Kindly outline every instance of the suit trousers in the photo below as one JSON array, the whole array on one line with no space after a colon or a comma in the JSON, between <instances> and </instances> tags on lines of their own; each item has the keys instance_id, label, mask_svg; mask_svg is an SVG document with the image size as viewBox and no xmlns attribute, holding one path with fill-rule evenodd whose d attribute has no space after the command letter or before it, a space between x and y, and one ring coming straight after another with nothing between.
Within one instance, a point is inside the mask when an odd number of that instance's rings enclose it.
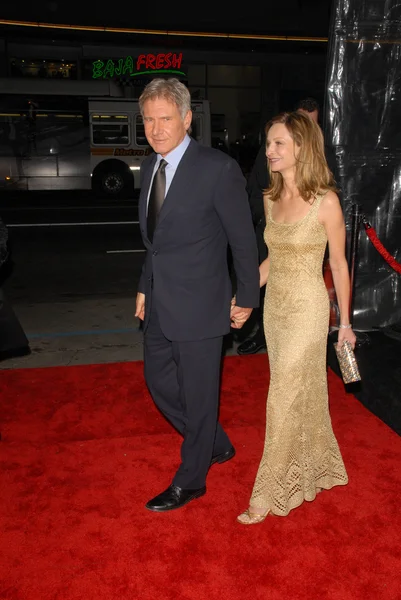
<instances>
[{"instance_id":1,"label":"suit trousers","mask_svg":"<svg viewBox=\"0 0 401 600\"><path fill-rule=\"evenodd\" d=\"M149 322L144 335L144 365L146 382L155 404L163 414L184 437L181 448L181 463L173 479L173 484L184 489L197 489L204 486L212 457L225 452L231 447L231 442L218 421L220 378L223 336L209 339L181 342L168 340L162 332L156 310L152 301Z\"/></svg>"}]
</instances>

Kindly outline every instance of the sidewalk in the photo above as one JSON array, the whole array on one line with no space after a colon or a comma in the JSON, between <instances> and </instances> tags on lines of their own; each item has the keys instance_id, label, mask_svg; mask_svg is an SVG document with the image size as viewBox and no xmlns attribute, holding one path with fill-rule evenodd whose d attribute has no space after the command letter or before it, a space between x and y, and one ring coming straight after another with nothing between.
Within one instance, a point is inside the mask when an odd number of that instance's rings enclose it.
<instances>
[{"instance_id":1,"label":"sidewalk","mask_svg":"<svg viewBox=\"0 0 401 600\"><path fill-rule=\"evenodd\" d=\"M131 297L127 298L114 297L110 298L99 298L94 299L84 299L79 301L26 304L13 304L13 308L21 323L29 340L31 351L30 355L0 361L0 370L5 369L30 368L134 361L143 359L143 334L139 327L141 323L134 316L135 299ZM226 339L226 355L236 354L237 343L229 335Z\"/></svg>"}]
</instances>

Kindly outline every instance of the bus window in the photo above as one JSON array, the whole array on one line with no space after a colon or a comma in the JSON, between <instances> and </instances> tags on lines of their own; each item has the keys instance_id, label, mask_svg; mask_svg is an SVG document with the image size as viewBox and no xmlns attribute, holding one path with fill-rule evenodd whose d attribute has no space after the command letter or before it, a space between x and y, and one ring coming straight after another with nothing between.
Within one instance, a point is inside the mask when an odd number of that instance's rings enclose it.
<instances>
[{"instance_id":1,"label":"bus window","mask_svg":"<svg viewBox=\"0 0 401 600\"><path fill-rule=\"evenodd\" d=\"M130 143L129 134L128 115L103 115L93 114L91 117L91 122L92 144L97 145L125 146Z\"/></svg>"},{"instance_id":2,"label":"bus window","mask_svg":"<svg viewBox=\"0 0 401 600\"><path fill-rule=\"evenodd\" d=\"M145 135L145 131L142 117L139 113L135 117L135 135L136 145L139 146L149 146L148 142Z\"/></svg>"}]
</instances>

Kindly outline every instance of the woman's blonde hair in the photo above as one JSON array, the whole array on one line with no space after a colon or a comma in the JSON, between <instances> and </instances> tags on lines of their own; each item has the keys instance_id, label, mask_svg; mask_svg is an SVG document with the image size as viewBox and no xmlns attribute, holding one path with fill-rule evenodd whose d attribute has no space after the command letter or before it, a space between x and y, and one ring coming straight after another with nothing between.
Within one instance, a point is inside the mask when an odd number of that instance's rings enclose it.
<instances>
[{"instance_id":1,"label":"woman's blonde hair","mask_svg":"<svg viewBox=\"0 0 401 600\"><path fill-rule=\"evenodd\" d=\"M295 183L302 198L308 202L319 192L325 190L336 191L334 177L328 166L325 155L323 134L319 125L309 117L299 112L284 112L270 120L265 127L266 141L271 127L276 124L284 124L294 142L300 148L296 161ZM269 163L270 185L265 191L273 201L278 200L282 191L284 183L281 173L272 171Z\"/></svg>"}]
</instances>

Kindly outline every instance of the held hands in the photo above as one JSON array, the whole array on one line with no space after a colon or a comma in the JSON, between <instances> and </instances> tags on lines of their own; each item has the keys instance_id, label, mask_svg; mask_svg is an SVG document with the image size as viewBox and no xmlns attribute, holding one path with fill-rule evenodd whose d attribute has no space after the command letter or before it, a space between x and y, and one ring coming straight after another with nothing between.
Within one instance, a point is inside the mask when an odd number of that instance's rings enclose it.
<instances>
[{"instance_id":1,"label":"held hands","mask_svg":"<svg viewBox=\"0 0 401 600\"><path fill-rule=\"evenodd\" d=\"M236 329L240 329L250 316L253 309L251 308L243 308L235 305L236 300L234 296L231 302L231 311L230 315L231 321L231 327ZM144 321L145 315L145 294L138 292L136 299L136 307L135 316Z\"/></svg>"},{"instance_id":2,"label":"held hands","mask_svg":"<svg viewBox=\"0 0 401 600\"><path fill-rule=\"evenodd\" d=\"M349 341L352 347L352 349L355 349L356 339L356 337L352 329L353 328L342 328L340 327L338 331L338 344L340 347L343 345L344 341Z\"/></svg>"},{"instance_id":3,"label":"held hands","mask_svg":"<svg viewBox=\"0 0 401 600\"><path fill-rule=\"evenodd\" d=\"M251 308L243 308L236 305L236 299L235 295L231 301L231 310L230 315L231 323L231 327L235 329L240 329L249 318L253 309Z\"/></svg>"},{"instance_id":4,"label":"held hands","mask_svg":"<svg viewBox=\"0 0 401 600\"><path fill-rule=\"evenodd\" d=\"M139 292L138 294L137 292L136 302L136 306L135 317L137 317L143 321L145 317L145 294Z\"/></svg>"}]
</instances>

